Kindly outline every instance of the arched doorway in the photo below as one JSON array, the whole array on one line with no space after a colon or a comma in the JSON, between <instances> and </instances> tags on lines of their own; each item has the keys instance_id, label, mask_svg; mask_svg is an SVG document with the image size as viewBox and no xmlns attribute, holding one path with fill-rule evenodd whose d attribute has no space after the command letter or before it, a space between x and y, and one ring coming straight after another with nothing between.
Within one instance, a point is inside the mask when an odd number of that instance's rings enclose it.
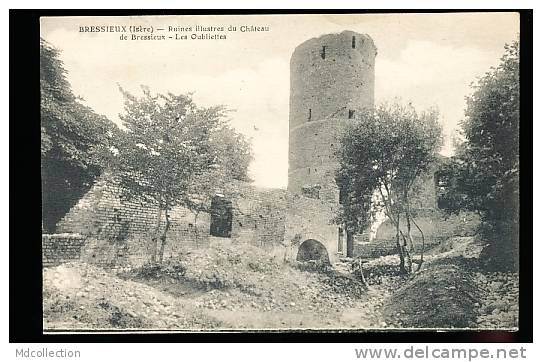
<instances>
[{"instance_id":1,"label":"arched doorway","mask_svg":"<svg viewBox=\"0 0 542 362\"><path fill-rule=\"evenodd\" d=\"M304 262L307 261L318 261L324 263L330 263L329 256L327 250L323 244L316 240L312 239L308 239L302 243L299 247L297 255L296 260Z\"/></svg>"}]
</instances>

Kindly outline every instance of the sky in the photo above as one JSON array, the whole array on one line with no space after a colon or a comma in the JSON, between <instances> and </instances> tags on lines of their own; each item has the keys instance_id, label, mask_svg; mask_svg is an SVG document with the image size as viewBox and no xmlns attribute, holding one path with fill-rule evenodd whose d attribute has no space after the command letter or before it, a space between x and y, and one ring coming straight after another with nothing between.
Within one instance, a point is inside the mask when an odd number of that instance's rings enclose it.
<instances>
[{"instance_id":1,"label":"sky","mask_svg":"<svg viewBox=\"0 0 542 362\"><path fill-rule=\"evenodd\" d=\"M194 102L201 106L224 105L233 111L229 115L232 126L252 140L254 156L249 172L256 186L285 188L287 184L288 156L289 62L295 47L308 39L325 34L350 30L371 35L378 50L375 62L375 103L393 101L410 102L419 110L435 107L439 109L445 140L441 154L453 154L453 140L464 114L466 96L472 92L471 83L498 63L504 52L504 45L519 38L519 15L515 13L481 13L405 14L206 16L85 17L41 18L41 36L61 51L60 57L68 73L67 77L75 94L82 97L86 105L120 125L119 114L123 113L123 98L118 86L136 94L141 94L141 85L146 85L154 92L193 93ZM82 26L128 26L152 27L153 33L133 33L137 35L165 35L167 40L131 40L132 33L127 32L128 40L120 40L120 32L80 32ZM191 33L227 35L225 40L190 39ZM266 27L267 31L240 32L242 25ZM207 27L224 27L225 31L194 31L196 25ZM168 31L170 27L192 27L192 31ZM189 36L186 40L168 39L176 34ZM236 26L237 32L227 32L228 26Z\"/></svg>"}]
</instances>

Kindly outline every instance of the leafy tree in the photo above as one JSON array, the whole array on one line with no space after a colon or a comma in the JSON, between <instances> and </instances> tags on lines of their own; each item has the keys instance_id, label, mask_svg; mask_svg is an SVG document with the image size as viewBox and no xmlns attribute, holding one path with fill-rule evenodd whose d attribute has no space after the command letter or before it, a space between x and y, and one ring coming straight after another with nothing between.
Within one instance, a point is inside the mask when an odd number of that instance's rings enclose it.
<instances>
[{"instance_id":1,"label":"leafy tree","mask_svg":"<svg viewBox=\"0 0 542 362\"><path fill-rule=\"evenodd\" d=\"M43 228L48 232L53 232L58 221L69 209L90 187L102 170L102 166L97 157L97 148L107 143L111 131L115 126L104 117L96 114L89 108L80 103L72 91L69 83L66 78L66 71L59 57L59 51L42 39L40 43L40 80L41 102L41 159Z\"/></svg>"},{"instance_id":2,"label":"leafy tree","mask_svg":"<svg viewBox=\"0 0 542 362\"><path fill-rule=\"evenodd\" d=\"M253 158L251 146L250 142L241 134L237 133L234 129L226 125L223 125L212 131L211 141L212 149L216 157L216 162L213 167L197 174L188 187L187 194L188 196L184 205L194 213L194 226L196 233L196 240L198 233L197 225L198 217L201 213L211 213L211 201L217 190L225 190L227 182L236 181L250 181L248 174L249 164Z\"/></svg>"},{"instance_id":3,"label":"leafy tree","mask_svg":"<svg viewBox=\"0 0 542 362\"><path fill-rule=\"evenodd\" d=\"M155 205L157 209L156 222L151 238L152 251L151 262L162 262L170 224L170 210L176 206L184 206L194 210L196 214L206 210L207 202L212 192L226 180L234 178L245 179L250 159L250 149L248 143L225 124L224 118L226 111L223 107L198 108L189 95L159 94L153 95L148 88L143 87L143 97L137 97L120 88L125 98L125 111L120 117L126 129L118 138L114 150L113 165L122 190L124 198L141 201ZM158 239L161 245L158 251Z\"/></svg>"},{"instance_id":4,"label":"leafy tree","mask_svg":"<svg viewBox=\"0 0 542 362\"><path fill-rule=\"evenodd\" d=\"M505 52L498 67L492 69L473 86L473 92L467 99L467 106L462 124L462 134L464 141L457 149L453 161L440 170L441 181L445 185L441 203L448 211L457 213L461 210L476 211L481 217L480 236L490 243L485 255L497 266L517 267L518 259L519 205L519 105L520 98L519 83L519 43L515 42L505 46Z\"/></svg>"},{"instance_id":5,"label":"leafy tree","mask_svg":"<svg viewBox=\"0 0 542 362\"><path fill-rule=\"evenodd\" d=\"M410 272L412 264L408 244L412 245L411 224L416 225L410 203L410 196L415 185L415 181L429 169L430 165L434 162L442 141L441 128L437 121L437 112L432 110L418 114L412 106L393 105L380 105L376 110L366 109L359 111L356 121L348 126L341 140L341 147L338 151L340 166L337 175L337 181L341 191L341 207L336 221L345 225L347 233L347 241L352 239L352 235L365 229L371 221L371 212L381 208L396 228L396 241L400 259L400 270L404 273ZM400 227L400 220L403 214L406 218L406 237ZM378 198L372 197L376 193Z\"/></svg>"}]
</instances>

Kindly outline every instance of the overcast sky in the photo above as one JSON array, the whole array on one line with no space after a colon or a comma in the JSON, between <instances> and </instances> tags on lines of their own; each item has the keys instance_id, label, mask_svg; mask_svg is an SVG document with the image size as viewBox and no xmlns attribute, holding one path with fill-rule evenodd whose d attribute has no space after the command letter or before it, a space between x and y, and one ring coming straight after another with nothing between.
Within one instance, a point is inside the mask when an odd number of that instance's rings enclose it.
<instances>
[{"instance_id":1,"label":"overcast sky","mask_svg":"<svg viewBox=\"0 0 542 362\"><path fill-rule=\"evenodd\" d=\"M120 122L118 115L123 111L123 99L116 84L134 93L140 92L140 85L148 85L154 92L193 93L196 104L206 106L223 104L236 111L230 115L232 126L252 139L255 156L250 171L256 185L267 187L287 187L289 79L289 59L295 47L306 40L323 34L348 30L369 34L377 46L375 91L376 103L400 97L404 102L412 102L418 110L435 106L440 110L440 121L444 128L446 139L442 154L449 155L453 152L451 140L465 109L465 96L470 93L470 84L499 62L504 45L519 37L519 15L512 13L477 13L473 14L405 14L365 15L313 15L233 16L88 18L42 18L42 37L59 49L74 92L85 99L86 104L116 123ZM157 29L172 26L237 26L237 32L226 33L227 40L210 40L120 41L118 33L79 33L79 26L102 25L134 25L153 26L156 34L174 35ZM268 32L239 32L241 25L269 26Z\"/></svg>"}]
</instances>

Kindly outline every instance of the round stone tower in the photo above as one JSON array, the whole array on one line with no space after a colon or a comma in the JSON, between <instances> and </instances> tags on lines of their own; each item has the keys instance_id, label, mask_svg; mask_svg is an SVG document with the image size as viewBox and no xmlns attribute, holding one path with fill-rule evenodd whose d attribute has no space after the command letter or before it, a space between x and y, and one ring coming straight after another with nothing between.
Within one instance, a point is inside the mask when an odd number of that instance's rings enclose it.
<instances>
[{"instance_id":1,"label":"round stone tower","mask_svg":"<svg viewBox=\"0 0 542 362\"><path fill-rule=\"evenodd\" d=\"M372 39L368 35L344 30L341 34L327 34L304 42L295 49L290 62L290 102L289 125L289 158L288 191L334 202L338 202L338 191L335 181L335 173L338 163L334 154L340 133L344 126L356 117L356 112L364 108L372 108L374 104L374 69L376 49Z\"/></svg>"}]
</instances>

